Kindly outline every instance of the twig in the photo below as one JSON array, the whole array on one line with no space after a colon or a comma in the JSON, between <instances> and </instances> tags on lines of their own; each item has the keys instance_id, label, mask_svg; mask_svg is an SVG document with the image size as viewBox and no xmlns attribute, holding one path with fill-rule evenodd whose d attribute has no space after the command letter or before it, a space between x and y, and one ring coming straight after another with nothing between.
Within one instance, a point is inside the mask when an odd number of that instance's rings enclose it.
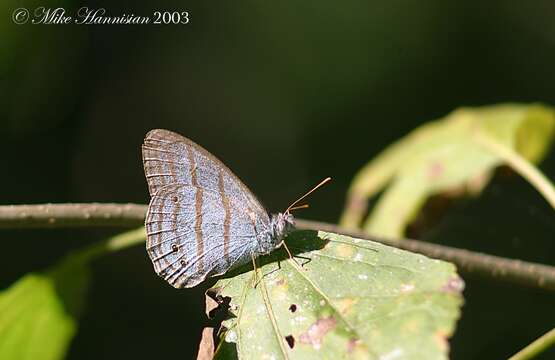
<instances>
[{"instance_id":1,"label":"twig","mask_svg":"<svg viewBox=\"0 0 555 360\"><path fill-rule=\"evenodd\" d=\"M415 252L454 263L463 274L476 275L509 283L518 284L546 290L555 291L555 267L534 263L510 259L409 239L387 239L368 235L359 231L349 231L331 224L298 219L296 222L299 229L328 231L352 236L363 239L380 242L392 246ZM127 227L138 226L143 224L147 206L137 204L106 204L92 203L90 204L56 204L34 205L16 205L0 206L0 228L48 228L98 226L122 226Z\"/></svg>"},{"instance_id":2,"label":"twig","mask_svg":"<svg viewBox=\"0 0 555 360\"><path fill-rule=\"evenodd\" d=\"M304 220L297 220L297 227L303 229L315 229L343 234L359 238L378 242L403 249L423 254L430 257L445 260L456 264L458 269L464 273L516 284L553 291L555 291L555 267L541 264L499 257L482 253L409 239L390 239L367 235L359 231L344 230L337 226L330 224Z\"/></svg>"},{"instance_id":3,"label":"twig","mask_svg":"<svg viewBox=\"0 0 555 360\"><path fill-rule=\"evenodd\" d=\"M68 204L51 204L29 205L6 205L0 206L0 228L44 228L79 227L83 226L90 227L103 227L107 226L128 227L134 227L139 226L143 223L147 207L146 205L133 204L95 203L72 203Z\"/></svg>"},{"instance_id":4,"label":"twig","mask_svg":"<svg viewBox=\"0 0 555 360\"><path fill-rule=\"evenodd\" d=\"M530 359L534 357L542 352L547 349L555 343L555 328L554 328L539 338L535 340L510 358L508 360L523 360Z\"/></svg>"}]
</instances>

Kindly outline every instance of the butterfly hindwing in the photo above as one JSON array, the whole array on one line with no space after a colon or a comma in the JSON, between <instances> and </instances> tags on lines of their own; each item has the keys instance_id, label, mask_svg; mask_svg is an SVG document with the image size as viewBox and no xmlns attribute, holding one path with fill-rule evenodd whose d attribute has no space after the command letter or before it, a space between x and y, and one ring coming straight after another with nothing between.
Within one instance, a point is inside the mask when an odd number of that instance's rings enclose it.
<instances>
[{"instance_id":1,"label":"butterfly hindwing","mask_svg":"<svg viewBox=\"0 0 555 360\"><path fill-rule=\"evenodd\" d=\"M175 287L192 287L203 281L207 277L223 274L232 267L250 261L250 255L256 248L258 244L257 236L268 227L269 219L267 213L255 211L225 192L215 191L189 185L167 185L159 189L151 200L146 220L147 238L147 251L158 274Z\"/></svg>"}]
</instances>

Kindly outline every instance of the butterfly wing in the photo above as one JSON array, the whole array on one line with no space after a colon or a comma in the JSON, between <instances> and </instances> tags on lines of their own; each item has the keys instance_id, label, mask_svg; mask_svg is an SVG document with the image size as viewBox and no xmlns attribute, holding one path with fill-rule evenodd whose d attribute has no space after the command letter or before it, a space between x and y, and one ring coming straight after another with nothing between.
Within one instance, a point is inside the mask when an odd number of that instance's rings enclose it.
<instances>
[{"instance_id":1,"label":"butterfly wing","mask_svg":"<svg viewBox=\"0 0 555 360\"><path fill-rule=\"evenodd\" d=\"M243 202L257 212L267 212L255 196L224 164L202 147L190 140L176 133L161 129L150 130L146 136L142 148L144 170L148 182L150 195L155 195L158 190L166 185L173 184L193 185L202 189L219 193L221 184L219 180L222 173L224 174L223 187L226 193L233 197L238 202Z\"/></svg>"},{"instance_id":2,"label":"butterfly wing","mask_svg":"<svg viewBox=\"0 0 555 360\"><path fill-rule=\"evenodd\" d=\"M250 261L250 255L258 246L258 236L267 229L269 221L267 213L256 213L224 192L216 192L198 187L178 184L179 185L167 185L157 191L151 200L146 220L147 240L147 251L153 263L156 273L176 288L193 287L208 277L223 274L230 268Z\"/></svg>"}]
</instances>

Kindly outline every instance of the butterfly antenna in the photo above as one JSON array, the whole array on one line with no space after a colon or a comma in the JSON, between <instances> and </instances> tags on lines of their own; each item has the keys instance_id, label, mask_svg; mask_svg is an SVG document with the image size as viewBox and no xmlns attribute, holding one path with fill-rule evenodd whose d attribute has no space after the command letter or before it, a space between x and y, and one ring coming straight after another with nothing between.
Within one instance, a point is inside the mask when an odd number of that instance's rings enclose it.
<instances>
[{"instance_id":1,"label":"butterfly antenna","mask_svg":"<svg viewBox=\"0 0 555 360\"><path fill-rule=\"evenodd\" d=\"M309 207L309 204L305 204L296 206L290 208L289 211L292 211L300 209L307 208Z\"/></svg>"},{"instance_id":2,"label":"butterfly antenna","mask_svg":"<svg viewBox=\"0 0 555 360\"><path fill-rule=\"evenodd\" d=\"M316 190L330 181L331 181L331 177L327 177L327 178L323 180L302 196L291 204L285 211L284 213L289 213L291 210L308 207L308 205L307 204L296 207L294 206L309 195Z\"/></svg>"}]
</instances>

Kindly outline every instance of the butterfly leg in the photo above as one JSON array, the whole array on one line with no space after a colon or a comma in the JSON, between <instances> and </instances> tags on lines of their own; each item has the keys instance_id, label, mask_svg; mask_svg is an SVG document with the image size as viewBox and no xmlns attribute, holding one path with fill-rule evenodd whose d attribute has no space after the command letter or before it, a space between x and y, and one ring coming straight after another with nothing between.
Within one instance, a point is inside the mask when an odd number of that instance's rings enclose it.
<instances>
[{"instance_id":1,"label":"butterfly leg","mask_svg":"<svg viewBox=\"0 0 555 360\"><path fill-rule=\"evenodd\" d=\"M256 287L259 281L258 279L258 275L257 270L256 261L255 257L253 253L251 253L251 258L253 265L254 277L253 288L257 288Z\"/></svg>"},{"instance_id":2,"label":"butterfly leg","mask_svg":"<svg viewBox=\"0 0 555 360\"><path fill-rule=\"evenodd\" d=\"M302 269L303 267L293 256L291 252L286 244L284 240L283 240L279 243L278 247L283 247L286 251L290 259L296 263L296 265L297 265Z\"/></svg>"}]
</instances>

